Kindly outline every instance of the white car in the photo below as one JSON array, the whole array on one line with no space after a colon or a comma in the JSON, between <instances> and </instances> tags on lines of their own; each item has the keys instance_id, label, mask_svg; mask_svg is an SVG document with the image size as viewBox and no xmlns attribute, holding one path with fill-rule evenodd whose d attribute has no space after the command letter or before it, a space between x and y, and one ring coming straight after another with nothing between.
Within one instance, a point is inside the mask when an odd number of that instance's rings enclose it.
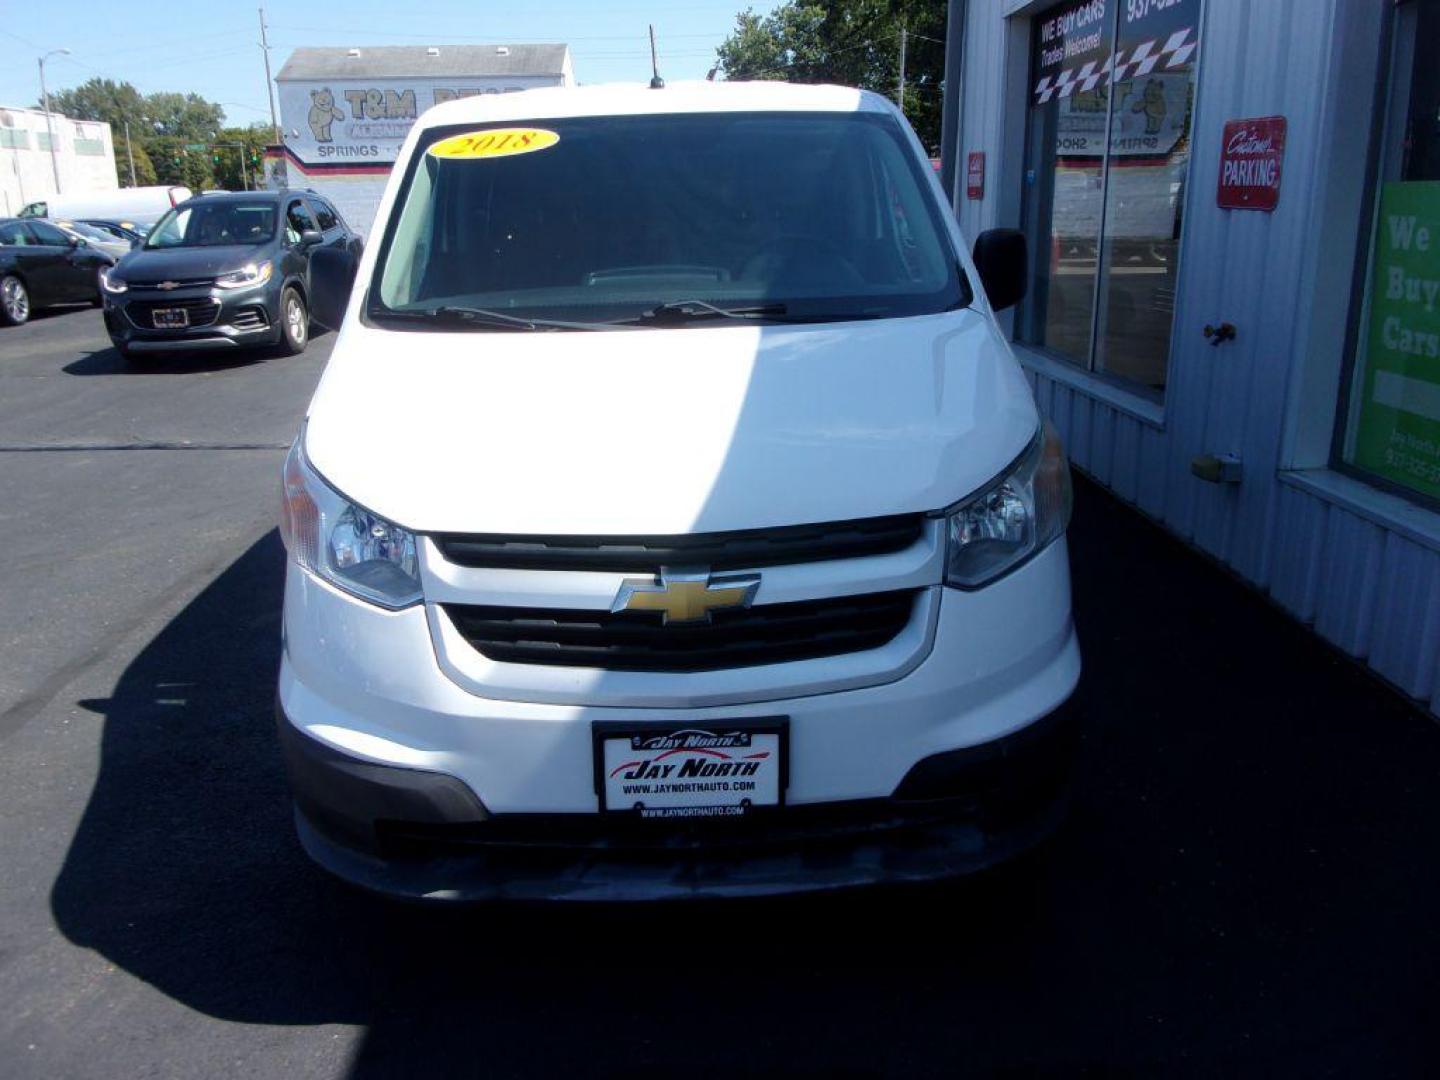
<instances>
[{"instance_id":1,"label":"white car","mask_svg":"<svg viewBox=\"0 0 1440 1080\"><path fill-rule=\"evenodd\" d=\"M312 312L340 335L283 472L283 534L289 555L277 714L304 847L326 869L370 889L410 898L626 899L763 894L938 877L979 869L1033 845L1060 816L1074 725L1065 706L1080 674L1064 534L1070 511L1069 467L991 313L1023 294L1026 269L1020 234L995 230L968 253L919 142L891 103L867 91L798 85L706 83L536 90L455 100L424 113L407 138L378 212L379 239L354 268L343 251L316 250L311 267Z\"/></svg>"},{"instance_id":2,"label":"white car","mask_svg":"<svg viewBox=\"0 0 1440 1080\"><path fill-rule=\"evenodd\" d=\"M152 225L165 213L178 204L192 197L191 189L168 184L143 187L121 188L106 191L51 195L22 207L17 216L68 220L99 219L124 219L145 225Z\"/></svg>"}]
</instances>

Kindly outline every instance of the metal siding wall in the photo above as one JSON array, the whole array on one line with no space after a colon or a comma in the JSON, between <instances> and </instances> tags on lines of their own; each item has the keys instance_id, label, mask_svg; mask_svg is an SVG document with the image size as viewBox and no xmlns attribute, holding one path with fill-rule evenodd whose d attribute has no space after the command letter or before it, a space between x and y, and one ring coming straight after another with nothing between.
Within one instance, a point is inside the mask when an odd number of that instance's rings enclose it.
<instances>
[{"instance_id":1,"label":"metal siding wall","mask_svg":"<svg viewBox=\"0 0 1440 1080\"><path fill-rule=\"evenodd\" d=\"M1270 592L1276 601L1305 623L1313 623L1317 611L1320 568L1327 504L1295 488L1281 487L1278 511L1279 529L1275 538L1275 546L1286 555L1277 561Z\"/></svg>"},{"instance_id":2,"label":"metal siding wall","mask_svg":"<svg viewBox=\"0 0 1440 1080\"><path fill-rule=\"evenodd\" d=\"M1313 207L1319 182L1323 92L1330 78L1336 6L1362 0L1205 0L1193 149L1164 429L1156 428L1092 395L1027 368L1038 405L1061 433L1076 465L1124 499L1225 563L1319 633L1440 714L1440 555L1311 492L1278 481L1285 404L1302 357L1294 354L1293 333L1312 298L1305 291L1307 260L1314 257ZM1015 73L1007 70L1006 0L970 0L959 153L981 148L987 155L987 192L983 204L962 200L957 212L968 236L998 223L993 206L1001 185L1019 186L1021 165L1005 158L1004 93ZM1281 199L1275 214L1219 211L1214 200L1224 122L1229 118L1284 114L1288 125ZM1189 465L1195 454L1227 452L1243 458L1246 479L1237 487L1207 484L1191 476ZM1224 320L1237 324L1238 341L1212 349L1200 334L1203 325Z\"/></svg>"},{"instance_id":3,"label":"metal siding wall","mask_svg":"<svg viewBox=\"0 0 1440 1080\"><path fill-rule=\"evenodd\" d=\"M1384 544L1384 530L1361 517L1334 506L1328 509L1320 564L1321 584L1315 621L1316 630L1352 655L1363 657L1368 656L1381 556Z\"/></svg>"}]
</instances>

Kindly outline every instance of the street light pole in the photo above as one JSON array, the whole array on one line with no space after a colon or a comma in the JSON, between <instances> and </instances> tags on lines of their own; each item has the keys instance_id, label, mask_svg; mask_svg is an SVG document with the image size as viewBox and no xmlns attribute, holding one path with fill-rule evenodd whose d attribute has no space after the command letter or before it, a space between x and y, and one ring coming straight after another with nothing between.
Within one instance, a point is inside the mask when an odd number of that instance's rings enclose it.
<instances>
[{"instance_id":1,"label":"street light pole","mask_svg":"<svg viewBox=\"0 0 1440 1080\"><path fill-rule=\"evenodd\" d=\"M46 59L54 55L69 55L71 51L67 48L59 48L45 54L38 59L39 72L43 104L46 116L47 134L49 140L53 174L57 194L61 193L61 184L51 114L50 104L45 82L44 67Z\"/></svg>"},{"instance_id":2,"label":"street light pole","mask_svg":"<svg viewBox=\"0 0 1440 1080\"><path fill-rule=\"evenodd\" d=\"M261 41L260 45L263 53L269 105L271 114L274 145L279 146L282 142L277 116L274 93L274 86L271 76L269 49L264 10L262 6L259 10Z\"/></svg>"},{"instance_id":3,"label":"street light pole","mask_svg":"<svg viewBox=\"0 0 1440 1080\"><path fill-rule=\"evenodd\" d=\"M128 119L125 119L124 124L127 154L132 188L138 186L133 156L133 152Z\"/></svg>"}]
</instances>

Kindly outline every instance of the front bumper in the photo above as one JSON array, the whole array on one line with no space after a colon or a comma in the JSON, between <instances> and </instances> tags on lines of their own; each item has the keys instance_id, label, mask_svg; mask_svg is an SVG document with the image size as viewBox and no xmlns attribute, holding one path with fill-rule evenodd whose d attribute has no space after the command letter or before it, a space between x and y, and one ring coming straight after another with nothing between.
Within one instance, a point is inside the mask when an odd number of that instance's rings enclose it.
<instances>
[{"instance_id":1,"label":"front bumper","mask_svg":"<svg viewBox=\"0 0 1440 1080\"><path fill-rule=\"evenodd\" d=\"M933 636L916 662L875 684L753 699L741 693L713 701L714 678L693 675L693 698L652 706L501 699L468 688L441 664L424 606L387 612L355 600L291 565L287 579L284 650L279 683L280 722L304 846L321 865L362 886L405 897L460 899L495 897L621 899L778 893L935 877L975 870L1006 858L1038 840L1059 816L1069 736L1061 707L1079 679L1079 654L1069 613L1068 557L1062 540L1014 573L976 593L936 589ZM593 722L673 721L700 726L780 714L788 718L791 768L784 810L731 822L629 824L599 815L593 780ZM570 669L578 688L599 697L609 674Z\"/></svg>"},{"instance_id":2,"label":"front bumper","mask_svg":"<svg viewBox=\"0 0 1440 1080\"><path fill-rule=\"evenodd\" d=\"M224 351L277 344L281 333L279 306L280 289L270 282L259 288L232 290L203 287L181 288L168 293L135 288L121 295L104 295L104 320L112 343L130 352L151 354L199 351ZM208 300L216 305L214 318L206 317L202 323L181 328L156 329L146 324L144 309L146 305L198 305Z\"/></svg>"},{"instance_id":3,"label":"front bumper","mask_svg":"<svg viewBox=\"0 0 1440 1080\"><path fill-rule=\"evenodd\" d=\"M545 900L621 901L750 897L935 880L971 873L1011 859L1041 841L1063 818L1078 731L1068 704L1020 731L989 744L936 754L916 764L889 798L782 808L763 819L683 824L611 820L592 815L491 815L464 783L442 774L375 764L344 754L299 732L277 706L277 723L296 801L295 822L304 849L321 867L354 885L397 898L420 901Z\"/></svg>"}]
</instances>

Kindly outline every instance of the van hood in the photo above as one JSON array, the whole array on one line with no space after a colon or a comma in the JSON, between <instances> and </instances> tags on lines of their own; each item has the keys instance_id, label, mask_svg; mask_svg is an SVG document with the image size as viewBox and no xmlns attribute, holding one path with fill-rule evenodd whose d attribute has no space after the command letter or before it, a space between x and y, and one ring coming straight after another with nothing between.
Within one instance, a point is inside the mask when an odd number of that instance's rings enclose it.
<instances>
[{"instance_id":1,"label":"van hood","mask_svg":"<svg viewBox=\"0 0 1440 1080\"><path fill-rule=\"evenodd\" d=\"M151 283L167 280L188 280L211 277L241 268L261 257L262 245L218 245L203 247L160 249L132 249L123 257L121 269L126 282Z\"/></svg>"},{"instance_id":2,"label":"van hood","mask_svg":"<svg viewBox=\"0 0 1440 1080\"><path fill-rule=\"evenodd\" d=\"M841 520L940 509L983 486L1019 455L1035 434L1038 418L1028 384L988 315L966 310L939 315L803 327L732 325L605 332L395 332L347 322L309 411L304 447L313 466L346 497L414 531L525 534L680 534Z\"/></svg>"}]
</instances>

